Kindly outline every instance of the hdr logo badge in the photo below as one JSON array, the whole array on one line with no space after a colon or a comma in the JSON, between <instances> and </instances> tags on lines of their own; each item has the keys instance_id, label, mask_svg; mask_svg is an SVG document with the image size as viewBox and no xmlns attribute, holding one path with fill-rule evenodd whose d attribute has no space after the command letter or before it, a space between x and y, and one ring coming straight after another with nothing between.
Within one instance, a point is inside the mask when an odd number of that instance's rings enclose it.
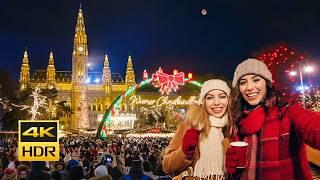
<instances>
[{"instance_id":1,"label":"hdr logo badge","mask_svg":"<svg viewBox=\"0 0 320 180\"><path fill-rule=\"evenodd\" d=\"M58 132L59 122L52 120L38 120L34 121L26 120L19 120L19 135L18 156L18 160L21 161L59 161L59 141Z\"/></svg>"}]
</instances>

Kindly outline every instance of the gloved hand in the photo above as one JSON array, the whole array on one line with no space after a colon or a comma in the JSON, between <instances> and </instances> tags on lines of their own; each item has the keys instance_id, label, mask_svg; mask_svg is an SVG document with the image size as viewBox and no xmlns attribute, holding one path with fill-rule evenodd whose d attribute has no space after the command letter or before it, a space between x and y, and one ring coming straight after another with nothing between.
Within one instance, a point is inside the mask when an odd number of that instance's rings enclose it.
<instances>
[{"instance_id":1,"label":"gloved hand","mask_svg":"<svg viewBox=\"0 0 320 180\"><path fill-rule=\"evenodd\" d=\"M183 140L182 147L183 151L185 154L187 159L192 159L193 156L195 152L195 148L197 147L199 139L200 131L194 128L190 128L192 129L187 129L184 135Z\"/></svg>"},{"instance_id":2,"label":"gloved hand","mask_svg":"<svg viewBox=\"0 0 320 180\"><path fill-rule=\"evenodd\" d=\"M239 158L238 154L236 150L237 149L233 147L229 147L227 150L226 155L226 165L227 173L229 174L233 174L235 173L237 169L236 167L238 166Z\"/></svg>"}]
</instances>

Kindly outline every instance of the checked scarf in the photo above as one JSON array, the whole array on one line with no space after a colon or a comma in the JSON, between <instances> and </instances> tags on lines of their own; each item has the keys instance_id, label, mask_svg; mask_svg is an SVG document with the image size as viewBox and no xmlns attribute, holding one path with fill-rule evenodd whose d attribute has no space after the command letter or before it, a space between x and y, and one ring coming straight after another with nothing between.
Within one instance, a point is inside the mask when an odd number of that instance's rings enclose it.
<instances>
[{"instance_id":1,"label":"checked scarf","mask_svg":"<svg viewBox=\"0 0 320 180\"><path fill-rule=\"evenodd\" d=\"M241 180L255 180L256 178L256 170L258 141L259 141L258 132L261 130L264 123L266 117L266 113L265 112L264 107L261 106L249 112L246 117L245 117L241 120L239 125L240 125L239 133L244 136L243 142L244 141L248 143L247 154L247 165L243 172L241 176Z\"/></svg>"}]
</instances>

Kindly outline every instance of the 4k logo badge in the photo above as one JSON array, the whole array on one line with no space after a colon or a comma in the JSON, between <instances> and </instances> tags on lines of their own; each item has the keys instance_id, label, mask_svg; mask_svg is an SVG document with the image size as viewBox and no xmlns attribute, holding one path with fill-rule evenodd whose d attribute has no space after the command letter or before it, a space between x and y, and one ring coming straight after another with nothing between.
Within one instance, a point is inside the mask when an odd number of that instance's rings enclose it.
<instances>
[{"instance_id":1,"label":"4k logo badge","mask_svg":"<svg viewBox=\"0 0 320 180\"><path fill-rule=\"evenodd\" d=\"M18 157L19 161L59 161L59 141L58 132L59 122L52 120L38 120L34 121L26 120L19 120L19 136Z\"/></svg>"}]
</instances>

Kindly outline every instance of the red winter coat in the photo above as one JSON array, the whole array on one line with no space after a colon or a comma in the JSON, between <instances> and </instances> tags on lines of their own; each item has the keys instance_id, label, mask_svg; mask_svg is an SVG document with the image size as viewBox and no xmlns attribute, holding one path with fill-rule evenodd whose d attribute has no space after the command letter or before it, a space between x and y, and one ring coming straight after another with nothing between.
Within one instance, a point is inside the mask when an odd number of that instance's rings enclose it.
<instances>
[{"instance_id":1,"label":"red winter coat","mask_svg":"<svg viewBox=\"0 0 320 180\"><path fill-rule=\"evenodd\" d=\"M279 108L280 107L275 107L270 110L265 120L259 135L257 155L256 179L277 180L305 180L312 179L309 166L306 155L305 144L317 149L320 149L320 112L314 112L304 109L298 104L292 106Z\"/></svg>"}]
</instances>

